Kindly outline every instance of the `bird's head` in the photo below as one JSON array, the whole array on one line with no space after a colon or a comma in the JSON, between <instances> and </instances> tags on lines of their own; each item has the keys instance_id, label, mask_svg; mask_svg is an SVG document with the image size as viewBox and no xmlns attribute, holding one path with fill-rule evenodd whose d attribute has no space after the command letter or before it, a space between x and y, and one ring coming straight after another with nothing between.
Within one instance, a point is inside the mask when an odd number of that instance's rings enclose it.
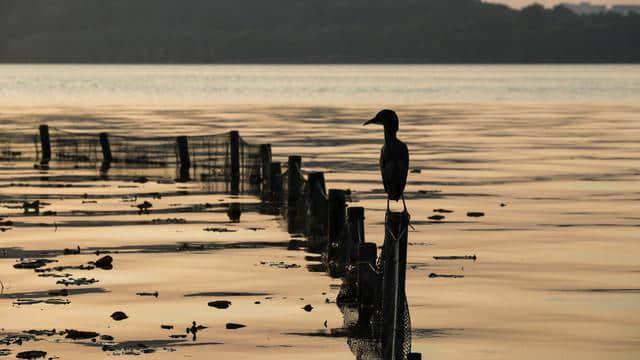
<instances>
[{"instance_id":1,"label":"bird's head","mask_svg":"<svg viewBox=\"0 0 640 360\"><path fill-rule=\"evenodd\" d=\"M399 123L398 118L396 114L393 110L386 109L379 111L375 117L365 122L363 125L376 124L383 125L386 132L396 133L399 128Z\"/></svg>"}]
</instances>

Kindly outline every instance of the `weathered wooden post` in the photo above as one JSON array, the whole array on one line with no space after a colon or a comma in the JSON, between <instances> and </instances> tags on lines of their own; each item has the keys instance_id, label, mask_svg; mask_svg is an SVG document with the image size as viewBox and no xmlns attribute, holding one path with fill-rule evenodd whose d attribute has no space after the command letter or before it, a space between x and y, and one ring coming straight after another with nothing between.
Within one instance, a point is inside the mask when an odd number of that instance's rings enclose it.
<instances>
[{"instance_id":1,"label":"weathered wooden post","mask_svg":"<svg viewBox=\"0 0 640 360\"><path fill-rule=\"evenodd\" d=\"M379 275L376 270L377 249L375 243L363 243L359 245L358 257L357 275L358 291L357 293L359 306L359 312L357 328L359 329L363 336L369 335L371 328L370 323L380 291L380 286Z\"/></svg>"},{"instance_id":2,"label":"weathered wooden post","mask_svg":"<svg viewBox=\"0 0 640 360\"><path fill-rule=\"evenodd\" d=\"M406 341L404 332L406 299L405 290L409 214L405 212L400 213L387 211L385 225L385 238L383 247L384 259L383 290L383 337L382 342L384 354L384 359L401 359L402 344Z\"/></svg>"},{"instance_id":3,"label":"weathered wooden post","mask_svg":"<svg viewBox=\"0 0 640 360\"><path fill-rule=\"evenodd\" d=\"M282 199L283 186L282 181L282 168L280 162L272 162L270 170L271 178L271 194L270 198L276 207L280 206Z\"/></svg>"},{"instance_id":4,"label":"weathered wooden post","mask_svg":"<svg viewBox=\"0 0 640 360\"><path fill-rule=\"evenodd\" d=\"M239 150L240 142L239 135L238 131L230 131L230 151L231 173L231 195L238 195L240 187L240 148Z\"/></svg>"},{"instance_id":5,"label":"weathered wooden post","mask_svg":"<svg viewBox=\"0 0 640 360\"><path fill-rule=\"evenodd\" d=\"M109 163L113 160L110 146L109 137L108 133L104 132L103 132L99 134L99 138L103 156L103 163Z\"/></svg>"},{"instance_id":6,"label":"weathered wooden post","mask_svg":"<svg viewBox=\"0 0 640 360\"><path fill-rule=\"evenodd\" d=\"M330 189L328 198L329 204L329 217L328 221L329 237L330 242L337 242L344 228L346 217L346 196L344 190L334 189Z\"/></svg>"},{"instance_id":7,"label":"weathered wooden post","mask_svg":"<svg viewBox=\"0 0 640 360\"><path fill-rule=\"evenodd\" d=\"M271 180L270 173L272 158L271 148L271 144L260 144L261 173L261 180L262 196L263 200L271 200L266 197L270 194Z\"/></svg>"},{"instance_id":8,"label":"weathered wooden post","mask_svg":"<svg viewBox=\"0 0 640 360\"><path fill-rule=\"evenodd\" d=\"M189 174L190 170L190 161L188 144L188 140L187 136L178 136L176 139L176 143L178 148L179 162L179 181L188 181L190 178Z\"/></svg>"},{"instance_id":9,"label":"weathered wooden post","mask_svg":"<svg viewBox=\"0 0 640 360\"><path fill-rule=\"evenodd\" d=\"M347 258L350 263L355 263L358 259L359 245L365 242L364 223L364 207L350 207L347 209L348 217L348 226L349 234L346 245L346 250Z\"/></svg>"},{"instance_id":10,"label":"weathered wooden post","mask_svg":"<svg viewBox=\"0 0 640 360\"><path fill-rule=\"evenodd\" d=\"M324 177L324 173L320 172L309 173L307 182L309 201L308 227L309 243L308 250L314 252L321 252L327 250L328 218L328 202Z\"/></svg>"},{"instance_id":11,"label":"weathered wooden post","mask_svg":"<svg viewBox=\"0 0 640 360\"><path fill-rule=\"evenodd\" d=\"M299 203L301 199L301 195L303 183L303 179L300 172L301 168L301 156L293 155L288 157L288 188L287 211L288 233L295 233L300 232L301 218L298 213L303 209L299 209Z\"/></svg>"},{"instance_id":12,"label":"weathered wooden post","mask_svg":"<svg viewBox=\"0 0 640 360\"><path fill-rule=\"evenodd\" d=\"M41 163L48 163L51 159L51 147L49 129L48 125L44 124L39 126L41 148L42 154Z\"/></svg>"},{"instance_id":13,"label":"weathered wooden post","mask_svg":"<svg viewBox=\"0 0 640 360\"><path fill-rule=\"evenodd\" d=\"M331 276L340 276L344 270L344 247L343 238L345 234L346 210L346 195L344 190L334 189L329 189L328 211L329 222L328 231L328 240L327 255L329 263L329 272Z\"/></svg>"}]
</instances>

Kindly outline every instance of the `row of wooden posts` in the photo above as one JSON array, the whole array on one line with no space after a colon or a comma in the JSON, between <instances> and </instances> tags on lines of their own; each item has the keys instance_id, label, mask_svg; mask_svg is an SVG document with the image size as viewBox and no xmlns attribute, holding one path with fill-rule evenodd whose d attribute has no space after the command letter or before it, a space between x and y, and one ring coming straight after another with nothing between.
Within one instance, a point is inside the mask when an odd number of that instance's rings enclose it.
<instances>
[{"instance_id":1,"label":"row of wooden posts","mask_svg":"<svg viewBox=\"0 0 640 360\"><path fill-rule=\"evenodd\" d=\"M240 192L241 173L240 168L240 137L238 131L229 131L229 144L230 184L231 194L236 195ZM189 152L189 141L187 136L176 136L177 160L179 175L178 180L182 181L186 181L190 180L191 159ZM52 158L52 153L51 142L48 125L44 124L39 126L39 134L41 149L41 164L48 164ZM112 152L108 133L102 132L98 134L102 155L103 169L108 169L111 163L117 162L121 160L114 157Z\"/></svg>"},{"instance_id":2,"label":"row of wooden posts","mask_svg":"<svg viewBox=\"0 0 640 360\"><path fill-rule=\"evenodd\" d=\"M289 156L286 176L287 180L286 189L283 180L282 163L271 161L271 145L261 145L261 152L263 181L262 196L266 203L282 204L283 214L287 221L287 228L290 233L304 233L308 239L307 244L309 250L313 252L322 252L329 272L333 276L344 276L347 271L356 271L357 295L356 301L359 305L359 327L365 326L371 321L377 306L382 302L382 339L384 359L401 359L400 334L406 304L405 287L409 217L407 213L386 212L385 239L383 249L383 273L379 272L377 248L376 243L365 242L365 208L356 206L347 206L347 193L340 189L329 189L327 194L324 172L311 172L304 178L301 170L302 158L296 155ZM415 360L422 358L419 353L409 353L407 359Z\"/></svg>"},{"instance_id":3,"label":"row of wooden posts","mask_svg":"<svg viewBox=\"0 0 640 360\"><path fill-rule=\"evenodd\" d=\"M324 254L328 270L332 276L344 276L348 269L356 269L357 301L359 308L359 323L364 326L371 321L377 306L382 302L382 341L385 360L400 359L398 344L405 306L405 284L409 215L405 213L387 212L385 223L385 239L383 247L383 274L379 270L376 244L365 242L365 211L363 207L347 207L347 192L340 189L330 189L327 193L324 172L310 172L305 179L302 173L302 158L296 155L288 157L287 172L283 174L283 167L280 162L272 161L271 144L261 144L260 148L261 176L260 187L262 200L273 209L282 209L289 233L304 233L308 238L307 244L310 251ZM238 131L231 131L229 140L231 194L238 194L240 181L240 140ZM189 181L191 163L187 136L177 136L176 143L180 180ZM41 125L39 129L42 156L41 163L46 164L51 160L52 151L48 125ZM108 133L103 132L98 135L103 157L103 165L119 161L112 154ZM408 359L420 359L420 353L410 353ZM285 176L287 183L283 183Z\"/></svg>"}]
</instances>

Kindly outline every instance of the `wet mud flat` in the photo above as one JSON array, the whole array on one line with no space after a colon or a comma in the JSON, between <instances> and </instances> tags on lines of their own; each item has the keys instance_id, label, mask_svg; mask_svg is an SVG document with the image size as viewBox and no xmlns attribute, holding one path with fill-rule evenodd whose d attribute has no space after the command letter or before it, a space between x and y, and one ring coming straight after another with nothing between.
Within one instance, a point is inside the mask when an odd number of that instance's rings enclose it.
<instances>
[{"instance_id":1,"label":"wet mud flat","mask_svg":"<svg viewBox=\"0 0 640 360\"><path fill-rule=\"evenodd\" d=\"M406 193L414 228L408 235L407 299L411 313L413 348L425 357L486 359L507 358L636 358L640 308L637 230L639 126L635 107L585 106L435 106L397 108L402 123L399 137L410 144L412 169ZM172 169L142 184L129 174L101 180L96 169L51 168L45 173L29 164L0 162L0 267L2 328L0 354L12 358L22 351L47 351L47 357L79 358L137 354L157 358L221 356L239 358L305 358L354 358L342 328L346 317L335 303L342 281L308 269L317 259L302 248L288 251L290 236L278 216L261 213L258 198L209 193L196 183L175 183ZM326 172L328 188L350 189L352 204L366 207L366 240L382 245L385 203L376 166L381 141L379 132L361 129L361 120L370 117L370 109L358 108L195 109L191 110L108 109L94 110L64 109L8 110L2 129L46 122L65 128L100 126L122 131L136 128L141 118L154 126L146 131L213 132L204 120L217 118L218 124L273 144L274 157L301 154L305 170ZM240 203L244 211L239 223L230 222L226 213L230 203ZM39 214L24 213L23 202L41 201ZM104 256L112 257L111 270L94 266ZM83 123L64 120L66 114L87 118ZM146 201L153 205L146 214L136 206ZM128 317L118 321L111 316L119 311ZM83 336L67 337L70 330L84 332Z\"/></svg>"}]
</instances>

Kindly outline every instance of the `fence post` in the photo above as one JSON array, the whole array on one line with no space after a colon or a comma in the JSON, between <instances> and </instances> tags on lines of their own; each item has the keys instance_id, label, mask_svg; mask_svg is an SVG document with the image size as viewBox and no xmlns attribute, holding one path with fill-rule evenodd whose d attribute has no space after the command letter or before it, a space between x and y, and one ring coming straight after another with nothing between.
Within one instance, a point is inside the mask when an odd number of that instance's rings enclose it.
<instances>
[{"instance_id":1,"label":"fence post","mask_svg":"<svg viewBox=\"0 0 640 360\"><path fill-rule=\"evenodd\" d=\"M230 151L231 173L231 195L239 195L240 173L240 162L239 139L239 135L238 131L230 131Z\"/></svg>"},{"instance_id":2,"label":"fence post","mask_svg":"<svg viewBox=\"0 0 640 360\"><path fill-rule=\"evenodd\" d=\"M178 147L179 161L180 165L179 170L179 181L189 181L190 163L188 143L188 138L185 136L177 136L176 141Z\"/></svg>"},{"instance_id":3,"label":"fence post","mask_svg":"<svg viewBox=\"0 0 640 360\"><path fill-rule=\"evenodd\" d=\"M364 207L350 207L347 209L348 215L348 223L349 235L347 240L346 249L347 258L349 262L354 263L358 260L359 245L365 242L364 221Z\"/></svg>"},{"instance_id":4,"label":"fence post","mask_svg":"<svg viewBox=\"0 0 640 360\"><path fill-rule=\"evenodd\" d=\"M307 183L308 189L309 203L307 229L309 237L309 243L308 250L312 252L321 252L327 249L328 219L328 204L325 184L324 173L320 172L309 173Z\"/></svg>"},{"instance_id":5,"label":"fence post","mask_svg":"<svg viewBox=\"0 0 640 360\"><path fill-rule=\"evenodd\" d=\"M343 240L346 220L346 195L344 190L329 189L328 212L328 239L327 256L329 263L329 271L331 276L339 276L343 273L345 256L343 252L344 248Z\"/></svg>"},{"instance_id":6,"label":"fence post","mask_svg":"<svg viewBox=\"0 0 640 360\"><path fill-rule=\"evenodd\" d=\"M271 194L270 198L273 203L278 207L282 200L283 185L282 182L282 168L280 162L272 162L270 170L271 178Z\"/></svg>"},{"instance_id":7,"label":"fence post","mask_svg":"<svg viewBox=\"0 0 640 360\"><path fill-rule=\"evenodd\" d=\"M357 328L366 335L371 331L370 321L374 311L380 291L379 274L375 271L377 255L377 249L375 243L362 243L359 247L359 251L357 280L358 286L357 294L359 306L359 312Z\"/></svg>"},{"instance_id":8,"label":"fence post","mask_svg":"<svg viewBox=\"0 0 640 360\"><path fill-rule=\"evenodd\" d=\"M293 233L299 232L301 219L298 213L304 209L299 209L299 203L301 196L302 186L302 182L301 180L302 176L300 172L301 168L301 156L291 155L288 159L288 169L289 173L287 186L288 186L287 212L288 232Z\"/></svg>"},{"instance_id":9,"label":"fence post","mask_svg":"<svg viewBox=\"0 0 640 360\"><path fill-rule=\"evenodd\" d=\"M103 163L108 163L112 162L112 153L110 147L109 137L108 133L104 132L103 132L99 134L100 143L102 151L103 157Z\"/></svg>"},{"instance_id":10,"label":"fence post","mask_svg":"<svg viewBox=\"0 0 640 360\"><path fill-rule=\"evenodd\" d=\"M49 129L48 125L44 124L39 127L41 147L42 153L41 163L48 163L51 159L51 149Z\"/></svg>"},{"instance_id":11,"label":"fence post","mask_svg":"<svg viewBox=\"0 0 640 360\"><path fill-rule=\"evenodd\" d=\"M262 183L262 193L263 199L268 200L270 199L265 199L265 196L270 193L271 182L271 178L270 174L272 157L271 148L271 144L261 144L260 147L261 170L262 172L261 177Z\"/></svg>"},{"instance_id":12,"label":"fence post","mask_svg":"<svg viewBox=\"0 0 640 360\"><path fill-rule=\"evenodd\" d=\"M395 212L387 212L385 224L384 257L383 292L383 337L382 341L384 352L384 359L399 359L404 341L404 321L406 301L405 288L409 215L405 212L401 213Z\"/></svg>"}]
</instances>

